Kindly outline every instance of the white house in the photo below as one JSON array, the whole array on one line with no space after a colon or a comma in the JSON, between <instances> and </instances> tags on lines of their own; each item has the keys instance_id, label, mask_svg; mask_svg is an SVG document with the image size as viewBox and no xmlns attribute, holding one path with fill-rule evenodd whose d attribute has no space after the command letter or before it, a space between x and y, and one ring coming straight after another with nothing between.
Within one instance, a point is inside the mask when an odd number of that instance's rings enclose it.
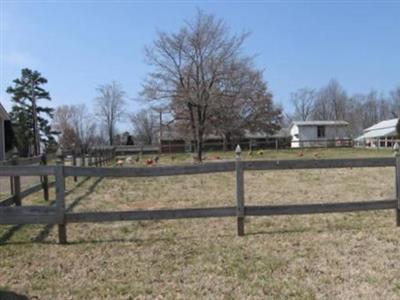
<instances>
[{"instance_id":1,"label":"white house","mask_svg":"<svg viewBox=\"0 0 400 300\"><path fill-rule=\"evenodd\" d=\"M292 139L291 144L291 148L310 147L329 147L352 146L352 142L349 136L348 122L344 121L294 121L289 127L289 131Z\"/></svg>"},{"instance_id":2,"label":"white house","mask_svg":"<svg viewBox=\"0 0 400 300\"><path fill-rule=\"evenodd\" d=\"M396 141L396 126L399 119L395 118L395 119L386 120L378 123L370 127L363 130L363 134L359 137L355 139L356 145L358 146L362 146L376 148L389 148L393 147Z\"/></svg>"},{"instance_id":3,"label":"white house","mask_svg":"<svg viewBox=\"0 0 400 300\"><path fill-rule=\"evenodd\" d=\"M6 111L0 102L0 161L4 160L5 158L5 121L9 120L9 117Z\"/></svg>"}]
</instances>

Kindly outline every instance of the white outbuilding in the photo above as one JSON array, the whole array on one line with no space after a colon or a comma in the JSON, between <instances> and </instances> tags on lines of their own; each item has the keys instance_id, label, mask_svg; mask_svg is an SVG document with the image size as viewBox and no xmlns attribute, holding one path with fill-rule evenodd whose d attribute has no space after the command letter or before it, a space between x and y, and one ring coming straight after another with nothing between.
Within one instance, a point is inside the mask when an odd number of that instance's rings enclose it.
<instances>
[{"instance_id":1,"label":"white outbuilding","mask_svg":"<svg viewBox=\"0 0 400 300\"><path fill-rule=\"evenodd\" d=\"M378 123L370 127L363 130L363 134L359 137L355 139L356 145L361 146L375 148L392 148L396 141L396 126L399 119L395 117L395 119L386 120Z\"/></svg>"},{"instance_id":2,"label":"white outbuilding","mask_svg":"<svg viewBox=\"0 0 400 300\"><path fill-rule=\"evenodd\" d=\"M291 137L291 148L316 147L349 147L353 145L349 135L348 122L344 121L295 121L290 124L289 130Z\"/></svg>"}]
</instances>

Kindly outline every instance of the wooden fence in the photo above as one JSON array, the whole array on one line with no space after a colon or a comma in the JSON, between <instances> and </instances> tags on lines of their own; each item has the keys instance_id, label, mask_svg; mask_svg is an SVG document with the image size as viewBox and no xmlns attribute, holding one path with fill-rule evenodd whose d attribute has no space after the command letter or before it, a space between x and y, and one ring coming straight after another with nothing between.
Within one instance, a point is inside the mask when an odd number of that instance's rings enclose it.
<instances>
[{"instance_id":1,"label":"wooden fence","mask_svg":"<svg viewBox=\"0 0 400 300\"><path fill-rule=\"evenodd\" d=\"M383 158L308 160L256 161L242 161L240 157L240 149L237 149L236 161L231 162L206 163L201 165L181 166L171 166L144 168L105 168L99 165L92 167L64 166L63 157L59 157L56 165L26 166L6 166L0 167L0 176L11 176L15 178L21 176L55 176L56 190L56 197L55 204L51 206L0 207L0 224L58 224L59 242L63 244L67 242L66 224L70 223L145 220L155 220L189 218L224 217L237 217L237 234L242 237L245 233L244 222L245 216L262 216L330 213L394 209L396 213L397 226L400 226L400 156ZM145 177L186 175L212 173L220 172L236 172L236 180L235 205L226 207L191 208L187 209L170 209L148 210L93 212L69 212L65 210L65 178L70 177ZM283 205L245 206L245 195L244 172L252 170L267 170L318 169L341 168L372 168L374 167L394 167L396 176L396 198L388 200L357 202Z\"/></svg>"},{"instance_id":2,"label":"wooden fence","mask_svg":"<svg viewBox=\"0 0 400 300\"><path fill-rule=\"evenodd\" d=\"M102 147L100 148L96 148L90 149L87 154L84 150L74 150L62 151L59 153L59 157L64 163L66 156L71 156L71 166L77 166L79 160L79 165L84 166L86 165L91 166L101 166L105 165L115 157L115 152L113 147ZM0 201L0 207L15 205L20 207L22 199L43 189L43 196L45 201L49 201L49 189L55 185L55 181L49 182L48 175L43 175L40 179L41 182L24 190L21 190L21 176L10 176L10 188L11 196ZM2 166L33 166L31 165L47 166L49 161L56 159L56 153L50 154L44 153L40 156L25 158L18 158L18 153L15 149L11 160L0 162L0 172ZM73 181L77 182L77 177L75 176Z\"/></svg>"}]
</instances>

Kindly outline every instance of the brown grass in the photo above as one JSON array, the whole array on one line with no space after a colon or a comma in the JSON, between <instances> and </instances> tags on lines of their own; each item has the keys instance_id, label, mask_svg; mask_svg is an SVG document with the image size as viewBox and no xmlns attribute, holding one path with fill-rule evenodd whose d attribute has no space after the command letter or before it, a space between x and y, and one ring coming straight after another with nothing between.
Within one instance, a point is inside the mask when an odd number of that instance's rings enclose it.
<instances>
[{"instance_id":1,"label":"brown grass","mask_svg":"<svg viewBox=\"0 0 400 300\"><path fill-rule=\"evenodd\" d=\"M0 288L41 299L153 299L242 298L299 299L334 298L398 299L400 295L400 250L400 238L393 211L299 216L255 217L246 219L246 237L236 237L236 218L163 221L123 222L96 224L71 224L67 226L69 246L57 245L57 228L43 226L0 226ZM68 179L67 206L74 211L87 211L234 205L234 175L229 173L173 177L88 180L78 187ZM246 204L272 204L375 200L394 198L394 170L390 168L365 169L311 170L262 172L246 172ZM30 197L23 203L39 203L40 193ZM180 155L173 163L185 163L191 159ZM168 164L170 158L162 156L161 163ZM336 153L337 158L344 153Z\"/></svg>"}]
</instances>

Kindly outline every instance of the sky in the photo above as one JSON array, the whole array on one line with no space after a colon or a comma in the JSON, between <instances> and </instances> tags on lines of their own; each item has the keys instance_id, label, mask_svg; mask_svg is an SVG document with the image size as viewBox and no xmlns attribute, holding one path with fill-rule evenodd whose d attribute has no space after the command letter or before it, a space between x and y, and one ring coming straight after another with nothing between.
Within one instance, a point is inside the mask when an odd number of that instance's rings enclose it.
<instances>
[{"instance_id":1,"label":"sky","mask_svg":"<svg viewBox=\"0 0 400 300\"><path fill-rule=\"evenodd\" d=\"M10 97L5 91L15 78L19 77L21 69L26 67L37 70L49 80L46 86L52 97L51 106L85 103L89 109L93 109L93 100L96 96L96 87L114 80L121 84L129 97L127 111L136 111L145 105L138 100L142 82L151 69L144 61L144 47L154 41L157 31L175 32L200 9L225 20L233 33L252 32L244 46L244 53L255 56L255 66L264 70L264 77L274 96L274 101L283 106L285 111L291 112L290 94L303 87L319 88L327 84L330 79L337 79L349 94L366 93L372 89L387 94L400 84L400 1L268 1L50 1L15 1L0 0L0 102L9 110L11 106Z\"/></svg>"}]
</instances>

